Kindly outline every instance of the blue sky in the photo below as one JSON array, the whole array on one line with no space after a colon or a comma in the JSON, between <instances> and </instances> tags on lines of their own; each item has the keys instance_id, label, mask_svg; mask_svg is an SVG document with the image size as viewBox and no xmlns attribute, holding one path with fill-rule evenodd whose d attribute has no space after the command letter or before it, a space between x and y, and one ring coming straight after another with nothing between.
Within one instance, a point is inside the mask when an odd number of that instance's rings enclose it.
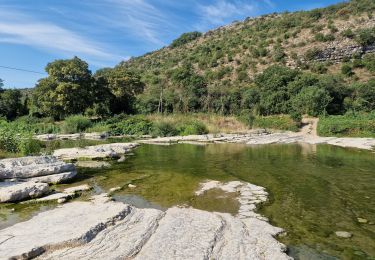
<instances>
[{"instance_id":1,"label":"blue sky","mask_svg":"<svg viewBox=\"0 0 375 260\"><path fill-rule=\"evenodd\" d=\"M167 45L181 34L185 32L197 30L203 32L234 21L263 14L282 11L307 10L336 3L343 0L306 0L302 1L282 0L147 0L0 0L0 66L14 67L43 73L45 65L52 60L70 58L76 55L88 62L93 71L99 68L113 66L123 60L133 56L138 56L150 51L155 50ZM33 87L39 78L46 75L5 69L0 67L0 76L5 82L5 87L10 88Z\"/></svg>"}]
</instances>

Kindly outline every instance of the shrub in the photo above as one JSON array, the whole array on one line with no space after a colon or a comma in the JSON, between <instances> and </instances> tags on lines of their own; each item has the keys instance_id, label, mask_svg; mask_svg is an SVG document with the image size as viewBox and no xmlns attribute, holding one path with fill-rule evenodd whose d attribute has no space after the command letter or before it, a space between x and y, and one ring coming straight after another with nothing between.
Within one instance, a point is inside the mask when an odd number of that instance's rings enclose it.
<instances>
[{"instance_id":1,"label":"shrub","mask_svg":"<svg viewBox=\"0 0 375 260\"><path fill-rule=\"evenodd\" d=\"M153 126L152 122L146 119L142 116L132 116L134 117L129 117L120 121L118 121L110 125L110 132L109 130L110 135L146 135L151 133L153 128ZM112 121L116 121L116 119L111 119L113 120L107 121L110 123Z\"/></svg>"},{"instance_id":2,"label":"shrub","mask_svg":"<svg viewBox=\"0 0 375 260\"><path fill-rule=\"evenodd\" d=\"M255 127L269 129L275 129L291 131L297 131L299 130L298 123L295 122L290 116L286 115L276 115L278 116L257 117L255 118L253 126Z\"/></svg>"},{"instance_id":3,"label":"shrub","mask_svg":"<svg viewBox=\"0 0 375 260\"><path fill-rule=\"evenodd\" d=\"M92 123L90 119L84 116L80 115L73 115L75 116L70 116L65 119L62 125L61 129L63 133L70 134L83 132L92 125Z\"/></svg>"},{"instance_id":4,"label":"shrub","mask_svg":"<svg viewBox=\"0 0 375 260\"><path fill-rule=\"evenodd\" d=\"M181 46L198 38L202 36L202 33L195 31L196 32L191 32L182 34L181 36L172 42L171 47L174 48Z\"/></svg>"},{"instance_id":5,"label":"shrub","mask_svg":"<svg viewBox=\"0 0 375 260\"><path fill-rule=\"evenodd\" d=\"M197 121L191 121L193 122L188 122L181 125L177 127L178 131L179 131L179 135L185 136L188 135L196 135L207 134L208 132L206 125L201 122Z\"/></svg>"},{"instance_id":6,"label":"shrub","mask_svg":"<svg viewBox=\"0 0 375 260\"><path fill-rule=\"evenodd\" d=\"M321 55L322 51L323 50L319 50L321 49L315 47L315 48L307 50L305 54L305 58L309 61L311 61L315 59L320 55Z\"/></svg>"},{"instance_id":7,"label":"shrub","mask_svg":"<svg viewBox=\"0 0 375 260\"><path fill-rule=\"evenodd\" d=\"M168 136L175 136L179 134L179 132L176 127L172 124L168 122L158 122L154 124L152 134L154 136L161 136L159 137Z\"/></svg>"},{"instance_id":8,"label":"shrub","mask_svg":"<svg viewBox=\"0 0 375 260\"><path fill-rule=\"evenodd\" d=\"M349 76L353 76L354 72L352 71L352 67L348 64L343 64L341 68L341 71L343 75Z\"/></svg>"},{"instance_id":9,"label":"shrub","mask_svg":"<svg viewBox=\"0 0 375 260\"><path fill-rule=\"evenodd\" d=\"M1 126L0 127L0 150L7 151L5 152L17 153L18 151L19 136L13 131L7 127Z\"/></svg>"},{"instance_id":10,"label":"shrub","mask_svg":"<svg viewBox=\"0 0 375 260\"><path fill-rule=\"evenodd\" d=\"M362 29L358 31L356 36L355 38L358 44L362 45L363 46L367 46L374 43L375 41L375 28L368 28L366 29Z\"/></svg>"},{"instance_id":11,"label":"shrub","mask_svg":"<svg viewBox=\"0 0 375 260\"><path fill-rule=\"evenodd\" d=\"M366 55L365 55L363 60L363 64L367 70L369 70L371 72L375 72L375 54L368 54Z\"/></svg>"},{"instance_id":12,"label":"shrub","mask_svg":"<svg viewBox=\"0 0 375 260\"><path fill-rule=\"evenodd\" d=\"M21 154L25 156L36 155L37 155L40 153L42 146L41 142L38 140L33 139L32 136L31 136L21 139L18 145L18 149Z\"/></svg>"}]
</instances>

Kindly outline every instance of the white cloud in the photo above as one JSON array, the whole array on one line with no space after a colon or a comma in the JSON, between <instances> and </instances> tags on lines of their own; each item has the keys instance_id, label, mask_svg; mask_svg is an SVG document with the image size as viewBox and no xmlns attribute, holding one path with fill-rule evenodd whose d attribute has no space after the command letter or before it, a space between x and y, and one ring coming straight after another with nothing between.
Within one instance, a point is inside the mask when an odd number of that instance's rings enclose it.
<instances>
[{"instance_id":1,"label":"white cloud","mask_svg":"<svg viewBox=\"0 0 375 260\"><path fill-rule=\"evenodd\" d=\"M4 10L4 7L0 12L0 17L3 17L0 21L0 42L26 45L46 50L50 52L68 55L81 55L104 61L115 60L119 60L119 58L107 52L96 42L86 38L75 32L62 27L53 23L40 21L23 13L12 10Z\"/></svg>"},{"instance_id":2,"label":"white cloud","mask_svg":"<svg viewBox=\"0 0 375 260\"><path fill-rule=\"evenodd\" d=\"M231 18L236 16L254 12L255 6L251 4L248 4L242 1L231 2L231 1L220 0L212 5L202 6L200 8L202 12L202 17L203 17L212 24L218 24L225 23L226 19Z\"/></svg>"},{"instance_id":3,"label":"white cloud","mask_svg":"<svg viewBox=\"0 0 375 260\"><path fill-rule=\"evenodd\" d=\"M240 17L254 16L260 9L261 5L265 4L271 7L275 6L271 0L261 0L257 1L253 0L233 0L235 1L227 0L216 0L213 4L207 5L199 5L198 10L199 14L201 18L198 27L202 29L209 27L223 25L231 21Z\"/></svg>"}]
</instances>

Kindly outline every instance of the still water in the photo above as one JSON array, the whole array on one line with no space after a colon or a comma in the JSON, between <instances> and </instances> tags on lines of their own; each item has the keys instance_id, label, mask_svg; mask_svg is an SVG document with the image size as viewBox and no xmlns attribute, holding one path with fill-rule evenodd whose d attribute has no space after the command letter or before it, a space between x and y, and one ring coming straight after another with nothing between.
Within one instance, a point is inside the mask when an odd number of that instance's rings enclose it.
<instances>
[{"instance_id":1,"label":"still water","mask_svg":"<svg viewBox=\"0 0 375 260\"><path fill-rule=\"evenodd\" d=\"M214 190L203 196L196 197L193 192L199 187L199 183L206 180L218 180L222 181L241 180L265 187L270 194L269 201L258 210L268 218L273 225L284 228L288 234L278 239L289 247L289 254L297 259L375 259L375 183L375 153L366 151L345 149L326 145L270 145L253 147L233 144L215 144L204 146L197 146L185 144L169 146L141 145L124 163L114 163L110 169L79 169L80 177L73 183L62 187L88 183L95 187L93 193L98 193L114 187L126 187L113 195L115 199L133 204L139 207L151 207L163 209L176 205L186 205L205 210L225 212L235 214L238 209L238 204L234 198L221 196L220 192ZM0 207L0 228L28 218L40 211L55 207L50 204L24 205L10 205ZM351 239L336 238L334 231L348 231L354 235ZM366 219L368 223L359 223L358 218ZM136 185L134 189L127 188L128 183Z\"/></svg>"}]
</instances>

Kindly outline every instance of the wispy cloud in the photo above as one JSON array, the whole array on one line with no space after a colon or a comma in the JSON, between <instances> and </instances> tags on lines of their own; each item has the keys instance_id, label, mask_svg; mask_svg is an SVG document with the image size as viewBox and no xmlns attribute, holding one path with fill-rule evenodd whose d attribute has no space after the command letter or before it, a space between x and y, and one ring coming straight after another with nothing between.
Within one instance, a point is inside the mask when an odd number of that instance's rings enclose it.
<instances>
[{"instance_id":1,"label":"wispy cloud","mask_svg":"<svg viewBox=\"0 0 375 260\"><path fill-rule=\"evenodd\" d=\"M132 34L137 37L142 39L147 42L158 45L164 45L165 43L163 40L165 34L174 27L173 23L169 23L171 14L164 10L162 10L149 2L145 0L106 0L106 2L112 5L111 9L113 12L110 21L107 20L108 24L111 24L119 28L126 30L126 32Z\"/></svg>"},{"instance_id":2,"label":"wispy cloud","mask_svg":"<svg viewBox=\"0 0 375 260\"><path fill-rule=\"evenodd\" d=\"M100 44L92 40L86 38L77 33L50 22L40 21L21 12L2 8L0 12L0 17L3 17L0 21L0 42L26 45L46 50L52 52L69 55L83 55L102 60L113 60L119 58L104 50L104 48L100 47Z\"/></svg>"},{"instance_id":3,"label":"wispy cloud","mask_svg":"<svg viewBox=\"0 0 375 260\"><path fill-rule=\"evenodd\" d=\"M262 5L266 5L269 7L275 6L271 0L246 0L236 0L232 1L228 0L216 0L213 4L207 5L202 5L202 4L198 6L198 11L200 15L201 19L199 23L198 27L202 29L209 27L222 25L232 21L234 19L242 18L248 16L252 16L256 15L259 11Z\"/></svg>"}]
</instances>

